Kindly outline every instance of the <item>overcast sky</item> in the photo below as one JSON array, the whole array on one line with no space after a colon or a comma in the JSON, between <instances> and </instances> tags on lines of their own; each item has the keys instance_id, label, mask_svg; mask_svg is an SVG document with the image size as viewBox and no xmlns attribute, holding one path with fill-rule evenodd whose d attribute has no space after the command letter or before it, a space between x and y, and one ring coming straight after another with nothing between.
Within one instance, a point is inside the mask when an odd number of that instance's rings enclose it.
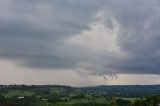
<instances>
[{"instance_id":1,"label":"overcast sky","mask_svg":"<svg viewBox=\"0 0 160 106\"><path fill-rule=\"evenodd\" d=\"M88 86L106 84L160 84L160 8L160 0L0 0L0 84L63 84L74 86Z\"/></svg>"}]
</instances>

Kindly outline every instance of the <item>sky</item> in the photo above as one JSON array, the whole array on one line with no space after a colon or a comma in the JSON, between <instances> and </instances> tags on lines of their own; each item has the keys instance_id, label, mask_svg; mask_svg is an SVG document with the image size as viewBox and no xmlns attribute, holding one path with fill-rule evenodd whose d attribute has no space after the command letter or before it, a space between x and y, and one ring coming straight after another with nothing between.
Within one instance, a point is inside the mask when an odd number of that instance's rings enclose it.
<instances>
[{"instance_id":1,"label":"sky","mask_svg":"<svg viewBox=\"0 0 160 106\"><path fill-rule=\"evenodd\" d=\"M0 84L53 84L75 86L85 86L108 85L134 85L145 84L149 85L156 84L160 84L160 29L160 0L0 0Z\"/></svg>"}]
</instances>

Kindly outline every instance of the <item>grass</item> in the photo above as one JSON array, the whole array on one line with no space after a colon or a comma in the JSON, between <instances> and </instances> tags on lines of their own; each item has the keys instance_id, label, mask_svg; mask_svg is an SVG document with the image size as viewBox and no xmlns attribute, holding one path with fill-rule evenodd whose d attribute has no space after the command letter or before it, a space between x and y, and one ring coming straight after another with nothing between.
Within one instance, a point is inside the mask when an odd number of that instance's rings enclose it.
<instances>
[{"instance_id":1,"label":"grass","mask_svg":"<svg viewBox=\"0 0 160 106\"><path fill-rule=\"evenodd\" d=\"M22 91L12 90L10 91L5 94L3 94L5 97L10 98L16 96L31 96L35 93L28 91Z\"/></svg>"},{"instance_id":2,"label":"grass","mask_svg":"<svg viewBox=\"0 0 160 106\"><path fill-rule=\"evenodd\" d=\"M64 90L62 89L56 88L52 88L50 92L51 93L57 93L58 94L62 92Z\"/></svg>"},{"instance_id":3,"label":"grass","mask_svg":"<svg viewBox=\"0 0 160 106\"><path fill-rule=\"evenodd\" d=\"M136 101L134 100L140 99L138 98L126 98L116 97L116 99L122 99L131 101L132 103Z\"/></svg>"},{"instance_id":4,"label":"grass","mask_svg":"<svg viewBox=\"0 0 160 106\"><path fill-rule=\"evenodd\" d=\"M101 97L100 97L96 99L96 102L101 103L106 103L107 102L105 98Z\"/></svg>"},{"instance_id":5,"label":"grass","mask_svg":"<svg viewBox=\"0 0 160 106\"><path fill-rule=\"evenodd\" d=\"M102 97L100 98L95 98L94 100L83 98L85 99L72 99L65 102L60 102L56 104L58 105L72 105L78 103L87 103L92 102L103 103L107 103L106 99Z\"/></svg>"},{"instance_id":6,"label":"grass","mask_svg":"<svg viewBox=\"0 0 160 106\"><path fill-rule=\"evenodd\" d=\"M138 98L122 98L122 99L131 101L132 103L136 101L134 100L140 99Z\"/></svg>"}]
</instances>

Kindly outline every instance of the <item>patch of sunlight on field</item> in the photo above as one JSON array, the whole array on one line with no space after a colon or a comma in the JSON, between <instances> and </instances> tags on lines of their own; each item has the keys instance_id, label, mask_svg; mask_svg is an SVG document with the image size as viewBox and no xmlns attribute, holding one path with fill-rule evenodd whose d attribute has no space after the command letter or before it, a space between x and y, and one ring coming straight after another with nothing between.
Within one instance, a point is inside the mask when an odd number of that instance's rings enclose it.
<instances>
[{"instance_id":1,"label":"patch of sunlight on field","mask_svg":"<svg viewBox=\"0 0 160 106\"><path fill-rule=\"evenodd\" d=\"M141 99L139 98L126 98L116 97L116 99L122 99L131 101L132 103L136 101L134 100Z\"/></svg>"}]
</instances>

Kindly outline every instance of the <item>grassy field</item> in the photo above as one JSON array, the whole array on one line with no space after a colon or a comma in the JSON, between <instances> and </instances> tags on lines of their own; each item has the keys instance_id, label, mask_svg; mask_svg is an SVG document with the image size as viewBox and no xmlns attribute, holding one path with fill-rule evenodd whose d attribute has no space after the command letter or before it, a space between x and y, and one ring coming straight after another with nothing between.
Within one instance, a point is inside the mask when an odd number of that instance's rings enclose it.
<instances>
[{"instance_id":1,"label":"grassy field","mask_svg":"<svg viewBox=\"0 0 160 106\"><path fill-rule=\"evenodd\" d=\"M34 92L26 91L22 91L14 90L10 90L12 91L8 91L8 92L3 94L5 97L10 98L16 96L31 96L35 93Z\"/></svg>"},{"instance_id":2,"label":"grassy field","mask_svg":"<svg viewBox=\"0 0 160 106\"><path fill-rule=\"evenodd\" d=\"M3 106L12 106L9 104L14 104L14 106L22 106L21 104L21 100L25 101L26 104L30 103L31 104L36 104L36 106L100 106L107 106L105 105L112 106L127 106L131 105L133 106L137 106L137 104L135 105L137 99L138 99L138 103L146 105L140 105L142 106L147 106L145 103L149 104L149 103L153 105L154 101L156 102L154 103L158 103L155 101L160 100L160 96L151 96L151 97L146 94L150 91L149 95L153 95L154 94L158 95L160 93L155 93L155 91L160 92L158 91L160 86L154 86L156 87L151 86L149 90L143 90L147 87L144 87L144 89L140 91L139 89L142 89L143 86L131 86L133 87L127 86L104 86L88 88L75 88L64 86L52 86L48 85L44 86L37 85L37 86L14 85L6 86L1 85L0 92L0 106L2 103L7 104L8 102L8 105L2 105ZM138 89L137 91L131 92L131 88L133 90L132 88ZM20 99L16 96L24 96L24 98ZM145 98L148 97L148 99L142 99ZM19 104L21 105L16 105Z\"/></svg>"},{"instance_id":3,"label":"grassy field","mask_svg":"<svg viewBox=\"0 0 160 106\"><path fill-rule=\"evenodd\" d=\"M56 88L52 88L50 91L50 93L57 93L58 94L62 92L63 90L64 89Z\"/></svg>"},{"instance_id":4,"label":"grassy field","mask_svg":"<svg viewBox=\"0 0 160 106\"><path fill-rule=\"evenodd\" d=\"M93 102L100 103L106 103L109 101L106 101L106 99L102 97L101 98L97 98L93 100L87 99L73 99L62 102L57 103L56 105L71 105L79 103L91 103L89 102L95 103Z\"/></svg>"},{"instance_id":5,"label":"grassy field","mask_svg":"<svg viewBox=\"0 0 160 106\"><path fill-rule=\"evenodd\" d=\"M132 102L132 103L136 101L134 100L141 99L139 98L126 98L116 97L114 98L119 99L128 100Z\"/></svg>"},{"instance_id":6,"label":"grassy field","mask_svg":"<svg viewBox=\"0 0 160 106\"><path fill-rule=\"evenodd\" d=\"M72 99L66 98L66 100L61 102L58 102L59 105L62 104L70 105L78 103L86 103L90 102L103 103L107 103L108 102L106 98L102 97L97 97L99 98L93 98L95 99L91 98L85 99L87 98L83 99L84 98L78 99ZM10 98L16 96L28 96L28 97L33 95L36 93L29 91L24 91L26 90L22 91L16 90L10 90L12 91L8 91L8 92L3 94L5 97ZM136 101L134 100L140 99L138 98L127 98L115 97L115 99L120 99L121 98L122 99L131 101L132 103ZM64 90L55 88L53 89L51 89L50 93L57 93L58 94L62 92Z\"/></svg>"}]
</instances>

